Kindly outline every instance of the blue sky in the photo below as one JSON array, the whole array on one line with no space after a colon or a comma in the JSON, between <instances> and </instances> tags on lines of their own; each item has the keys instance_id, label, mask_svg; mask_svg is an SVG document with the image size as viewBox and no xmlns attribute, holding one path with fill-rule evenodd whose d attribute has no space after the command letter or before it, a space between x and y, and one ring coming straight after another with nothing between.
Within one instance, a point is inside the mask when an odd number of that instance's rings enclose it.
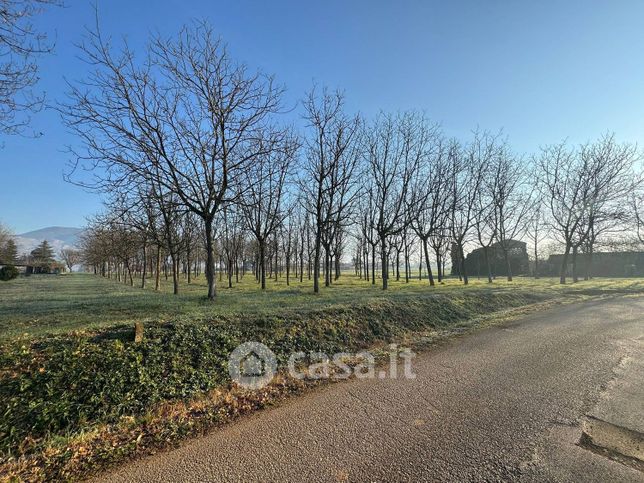
<instances>
[{"instance_id":1,"label":"blue sky","mask_svg":"<svg viewBox=\"0 0 644 483\"><path fill-rule=\"evenodd\" d=\"M614 130L620 140L644 143L644 1L440 1L384 0L266 1L234 0L178 1L98 0L101 28L116 39L124 35L133 46L143 46L150 32L173 33L192 18L207 19L228 43L233 55L252 66L273 74L288 88L287 101L293 106L314 81L345 90L349 109L371 115L379 110L422 109L442 124L447 134L465 138L475 127L493 130L503 128L516 150L530 154L540 145L566 139L578 143ZM45 134L39 139L12 137L1 139L0 160L0 220L19 233L49 225L82 226L86 216L100 209L99 198L63 181L62 175L68 158L64 147L76 143L54 111L44 111L34 117L33 127ZM75 44L82 40L84 27L94 24L94 11L87 0L66 0L66 8L49 10L37 23L56 37L56 53L42 60L40 89L46 91L50 101L64 100L66 79L82 79L89 67L80 61Z\"/></svg>"}]
</instances>

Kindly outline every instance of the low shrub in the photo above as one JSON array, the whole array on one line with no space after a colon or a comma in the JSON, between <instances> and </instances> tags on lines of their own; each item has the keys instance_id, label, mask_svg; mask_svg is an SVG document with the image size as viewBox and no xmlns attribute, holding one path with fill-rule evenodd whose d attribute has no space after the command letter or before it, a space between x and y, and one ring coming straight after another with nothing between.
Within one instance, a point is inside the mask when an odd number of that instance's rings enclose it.
<instances>
[{"instance_id":1,"label":"low shrub","mask_svg":"<svg viewBox=\"0 0 644 483\"><path fill-rule=\"evenodd\" d=\"M0 280L3 281L9 281L14 279L18 277L19 275L19 271L15 266L11 265L7 265L0 268Z\"/></svg>"}]
</instances>

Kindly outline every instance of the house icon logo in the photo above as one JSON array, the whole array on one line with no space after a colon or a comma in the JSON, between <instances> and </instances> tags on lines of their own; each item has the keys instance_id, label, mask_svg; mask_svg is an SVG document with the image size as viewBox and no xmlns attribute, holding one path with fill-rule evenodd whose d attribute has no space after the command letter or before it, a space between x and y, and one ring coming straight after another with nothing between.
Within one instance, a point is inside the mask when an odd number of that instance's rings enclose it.
<instances>
[{"instance_id":1,"label":"house icon logo","mask_svg":"<svg viewBox=\"0 0 644 483\"><path fill-rule=\"evenodd\" d=\"M277 369L277 361L274 353L264 344L252 341L241 344L230 354L229 361L229 374L232 380L241 386L247 389L260 389L267 385L272 379Z\"/></svg>"}]
</instances>

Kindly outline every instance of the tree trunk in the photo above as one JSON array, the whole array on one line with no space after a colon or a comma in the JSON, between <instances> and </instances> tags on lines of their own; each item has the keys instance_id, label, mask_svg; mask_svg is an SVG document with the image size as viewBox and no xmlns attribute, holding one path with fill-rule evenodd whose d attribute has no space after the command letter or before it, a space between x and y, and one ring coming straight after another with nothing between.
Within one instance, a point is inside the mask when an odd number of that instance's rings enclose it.
<instances>
[{"instance_id":1,"label":"tree trunk","mask_svg":"<svg viewBox=\"0 0 644 483\"><path fill-rule=\"evenodd\" d=\"M538 249L536 241L535 240L534 249L534 258L535 262L534 267L534 278L537 279L539 278L538 263Z\"/></svg>"},{"instance_id":2,"label":"tree trunk","mask_svg":"<svg viewBox=\"0 0 644 483\"><path fill-rule=\"evenodd\" d=\"M572 273L573 283L577 283L578 281L577 263L578 259L578 245L574 245L576 246L573 246L572 257Z\"/></svg>"},{"instance_id":3,"label":"tree trunk","mask_svg":"<svg viewBox=\"0 0 644 483\"><path fill-rule=\"evenodd\" d=\"M563 255L562 261L560 269L560 284L566 284L566 279L567 267L568 259L570 251L570 244L567 243L566 246L565 251Z\"/></svg>"},{"instance_id":4,"label":"tree trunk","mask_svg":"<svg viewBox=\"0 0 644 483\"><path fill-rule=\"evenodd\" d=\"M277 238L275 240L275 270L274 277L276 283L278 281L279 269L279 248Z\"/></svg>"},{"instance_id":5,"label":"tree trunk","mask_svg":"<svg viewBox=\"0 0 644 483\"><path fill-rule=\"evenodd\" d=\"M400 281L400 250L396 249L396 255L395 259L392 264L392 271L396 270L395 271L396 277L396 281Z\"/></svg>"},{"instance_id":6,"label":"tree trunk","mask_svg":"<svg viewBox=\"0 0 644 483\"><path fill-rule=\"evenodd\" d=\"M488 283L493 283L492 272L491 266L489 258L489 247L484 245L483 249L484 259L486 266L487 273Z\"/></svg>"},{"instance_id":7,"label":"tree trunk","mask_svg":"<svg viewBox=\"0 0 644 483\"><path fill-rule=\"evenodd\" d=\"M459 243L459 253L461 260L460 259L461 265L461 272L462 278L464 285L468 285L469 281L466 264L463 246L462 247L462 243Z\"/></svg>"},{"instance_id":8,"label":"tree trunk","mask_svg":"<svg viewBox=\"0 0 644 483\"><path fill-rule=\"evenodd\" d=\"M381 273L382 279L382 289L387 291L388 287L388 263L386 245L386 239L383 235L380 242L381 244L381 255L382 275Z\"/></svg>"},{"instance_id":9,"label":"tree trunk","mask_svg":"<svg viewBox=\"0 0 644 483\"><path fill-rule=\"evenodd\" d=\"M320 271L321 243L319 229L317 234L316 232L316 236L314 252L314 262L313 271L314 293L319 293L319 281Z\"/></svg>"},{"instance_id":10,"label":"tree trunk","mask_svg":"<svg viewBox=\"0 0 644 483\"><path fill-rule=\"evenodd\" d=\"M146 282L147 260L147 245L145 242L143 245L143 258L142 277L141 288L145 290Z\"/></svg>"},{"instance_id":11,"label":"tree trunk","mask_svg":"<svg viewBox=\"0 0 644 483\"><path fill-rule=\"evenodd\" d=\"M161 247L157 246L156 264L155 277L155 291L159 291L160 290L160 286L161 264Z\"/></svg>"},{"instance_id":12,"label":"tree trunk","mask_svg":"<svg viewBox=\"0 0 644 483\"><path fill-rule=\"evenodd\" d=\"M405 245L404 257L405 269L405 283L409 283L410 279L410 275L411 269L410 259L409 246Z\"/></svg>"},{"instance_id":13,"label":"tree trunk","mask_svg":"<svg viewBox=\"0 0 644 483\"><path fill-rule=\"evenodd\" d=\"M370 280L369 267L369 256L368 249L366 249L363 255L364 261L364 268L365 280L369 281Z\"/></svg>"},{"instance_id":14,"label":"tree trunk","mask_svg":"<svg viewBox=\"0 0 644 483\"><path fill-rule=\"evenodd\" d=\"M186 255L187 271L187 283L190 284L192 280L191 273L191 263L190 252L189 249Z\"/></svg>"},{"instance_id":15,"label":"tree trunk","mask_svg":"<svg viewBox=\"0 0 644 483\"><path fill-rule=\"evenodd\" d=\"M125 267L127 271L127 276L130 276L129 277L130 283L130 287L134 285L132 271L128 260L125 263ZM124 278L127 282L127 277L126 278L124 274Z\"/></svg>"},{"instance_id":16,"label":"tree trunk","mask_svg":"<svg viewBox=\"0 0 644 483\"><path fill-rule=\"evenodd\" d=\"M511 260L509 254L509 250L507 247L503 247L504 256L506 264L507 275L507 279L508 283L513 281L513 277L511 264Z\"/></svg>"},{"instance_id":17,"label":"tree trunk","mask_svg":"<svg viewBox=\"0 0 644 483\"><path fill-rule=\"evenodd\" d=\"M179 262L176 254L173 249L171 252L172 270L173 292L174 295L179 295Z\"/></svg>"},{"instance_id":18,"label":"tree trunk","mask_svg":"<svg viewBox=\"0 0 644 483\"><path fill-rule=\"evenodd\" d=\"M330 251L330 247L324 246L325 252L324 267L325 285L326 287L330 286L331 282L331 272Z\"/></svg>"},{"instance_id":19,"label":"tree trunk","mask_svg":"<svg viewBox=\"0 0 644 483\"><path fill-rule=\"evenodd\" d=\"M594 250L594 244L590 242L588 249L586 268L586 280L589 280L593 278L592 270L593 266Z\"/></svg>"},{"instance_id":20,"label":"tree trunk","mask_svg":"<svg viewBox=\"0 0 644 483\"><path fill-rule=\"evenodd\" d=\"M440 284L443 280L444 276L444 269L442 265L442 259L441 255L440 250L435 248L434 250L435 252L437 264L437 278Z\"/></svg>"},{"instance_id":21,"label":"tree trunk","mask_svg":"<svg viewBox=\"0 0 644 483\"><path fill-rule=\"evenodd\" d=\"M259 268L259 276L261 284L261 289L266 291L266 278L265 255L265 241L260 241L259 244L259 264L258 262Z\"/></svg>"},{"instance_id":22,"label":"tree trunk","mask_svg":"<svg viewBox=\"0 0 644 483\"><path fill-rule=\"evenodd\" d=\"M289 247L285 254L285 263L286 281L286 285L289 286L290 284L290 278L289 280L290 274L290 258L291 256L290 251L290 247Z\"/></svg>"},{"instance_id":23,"label":"tree trunk","mask_svg":"<svg viewBox=\"0 0 644 483\"><path fill-rule=\"evenodd\" d=\"M372 285L375 285L375 268L376 264L375 260L376 258L375 249L375 245L372 245Z\"/></svg>"},{"instance_id":24,"label":"tree trunk","mask_svg":"<svg viewBox=\"0 0 644 483\"><path fill-rule=\"evenodd\" d=\"M214 245L213 219L207 219L205 222L206 246L206 260L205 273L208 285L208 292L207 296L209 300L214 300L216 296L216 285L215 266Z\"/></svg>"},{"instance_id":25,"label":"tree trunk","mask_svg":"<svg viewBox=\"0 0 644 483\"><path fill-rule=\"evenodd\" d=\"M431 263L429 261L429 253L427 239L422 239L423 245L423 250L425 258L425 262L427 270L430 286L435 286L435 283L431 267Z\"/></svg>"}]
</instances>

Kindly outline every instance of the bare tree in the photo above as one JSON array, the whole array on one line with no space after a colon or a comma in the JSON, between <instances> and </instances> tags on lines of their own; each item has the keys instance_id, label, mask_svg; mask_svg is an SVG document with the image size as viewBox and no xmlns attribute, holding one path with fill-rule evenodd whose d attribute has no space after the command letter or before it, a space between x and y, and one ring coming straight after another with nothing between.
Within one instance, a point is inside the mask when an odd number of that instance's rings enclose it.
<instances>
[{"instance_id":1,"label":"bare tree","mask_svg":"<svg viewBox=\"0 0 644 483\"><path fill-rule=\"evenodd\" d=\"M59 0L0 0L0 132L7 134L22 133L30 120L29 114L41 109L45 96L32 90L39 80L38 57L53 51L53 44L48 41L46 34L37 30L32 23L34 18L42 14L48 5L62 5Z\"/></svg>"},{"instance_id":2,"label":"bare tree","mask_svg":"<svg viewBox=\"0 0 644 483\"><path fill-rule=\"evenodd\" d=\"M361 158L360 145L357 139L359 124L359 120L356 116L349 132L345 132L345 139L337 138L336 146L345 144L342 153L334 163L329 181L325 209L326 213L325 217L326 221L322 234L321 242L325 252L325 286L329 286L333 279L337 280L340 276L340 264L344 248L345 232L351 219L352 209L360 192L359 180L355 175ZM333 263L334 261L335 276L332 275Z\"/></svg>"},{"instance_id":3,"label":"bare tree","mask_svg":"<svg viewBox=\"0 0 644 483\"><path fill-rule=\"evenodd\" d=\"M474 216L474 228L477 240L483 252L483 256L486 267L487 277L488 283L492 283L494 278L492 271L491 256L491 248L497 238L498 222L496 217L498 213L494 204L495 194L495 176L489 172L484 175L484 179L480 189L475 194L474 200L475 205Z\"/></svg>"},{"instance_id":4,"label":"bare tree","mask_svg":"<svg viewBox=\"0 0 644 483\"><path fill-rule=\"evenodd\" d=\"M437 271L437 279L440 284L445 276L445 267L451 244L450 232L448 222L445 221L438 224L438 229L432 233L429 238L429 244L433 250L436 261ZM448 220L449 212L446 212L444 220Z\"/></svg>"},{"instance_id":5,"label":"bare tree","mask_svg":"<svg viewBox=\"0 0 644 483\"><path fill-rule=\"evenodd\" d=\"M513 281L510 253L514 246L514 241L522 236L526 228L526 220L532 207L533 200L532 189L527 185L528 180L526 166L524 162L511 153L506 142L501 142L492 157L490 166L492 203L494 214L493 218L495 225L494 233L503 254L506 265L507 281Z\"/></svg>"},{"instance_id":6,"label":"bare tree","mask_svg":"<svg viewBox=\"0 0 644 483\"><path fill-rule=\"evenodd\" d=\"M627 201L629 194L637 190L638 186L634 170L634 164L638 158L636 146L628 143L618 144L612 134L606 134L596 141L581 146L579 152L584 168L584 214L577 232L577 239L573 249L573 281L578 281L577 260L577 253L580 248L586 253L586 280L592 276L592 268L593 256L596 243L604 235L621 231L631 215Z\"/></svg>"},{"instance_id":7,"label":"bare tree","mask_svg":"<svg viewBox=\"0 0 644 483\"><path fill-rule=\"evenodd\" d=\"M117 281L133 285L134 279L135 262L141 242L138 233L121 224L114 222L109 213L94 217L82 236L80 243L82 250L82 260L84 264L94 267L94 272L110 278L115 278Z\"/></svg>"},{"instance_id":8,"label":"bare tree","mask_svg":"<svg viewBox=\"0 0 644 483\"><path fill-rule=\"evenodd\" d=\"M225 206L220 213L221 226L223 227L221 237L221 255L225 264L228 284L228 288L233 288L233 277L236 271L236 266L243 244L243 236L242 231L243 223L242 216L234 206Z\"/></svg>"},{"instance_id":9,"label":"bare tree","mask_svg":"<svg viewBox=\"0 0 644 483\"><path fill-rule=\"evenodd\" d=\"M540 254L539 249L542 243L546 241L550 236L549 229L549 224L546 218L545 207L545 202L538 192L536 192L533 201L532 208L526 220L526 236L532 246L532 253L534 260L533 275L535 279L539 279L539 258Z\"/></svg>"},{"instance_id":10,"label":"bare tree","mask_svg":"<svg viewBox=\"0 0 644 483\"><path fill-rule=\"evenodd\" d=\"M450 173L450 217L449 222L451 238L456 257L459 263L458 272L465 284L469 283L464 250L465 245L469 240L470 233L476 219L478 207L476 199L481 188L492 156L496 148L496 138L486 133L475 132L473 140L464 147L455 142L451 144L449 151L449 157L451 165Z\"/></svg>"},{"instance_id":11,"label":"bare tree","mask_svg":"<svg viewBox=\"0 0 644 483\"><path fill-rule=\"evenodd\" d=\"M82 252L78 250L71 248L64 248L60 250L59 255L67 267L70 272L72 272L74 266L78 264L82 261Z\"/></svg>"},{"instance_id":12,"label":"bare tree","mask_svg":"<svg viewBox=\"0 0 644 483\"><path fill-rule=\"evenodd\" d=\"M86 82L70 86L70 103L60 106L64 121L81 138L85 149L76 153L76 164L92 170L99 179L93 186L106 189L131 178L152 180L173 195L189 210L200 218L204 225L208 298L216 297L214 242L215 238L215 217L219 210L243 191L240 187L241 176L257 158L268 153L283 136L283 132L272 127L271 115L279 112L282 89L274 85L273 78L259 73L249 73L245 65L234 62L223 43L204 22L183 28L174 38L154 37L140 62L126 44L116 55L97 29L82 48L94 70Z\"/></svg>"},{"instance_id":13,"label":"bare tree","mask_svg":"<svg viewBox=\"0 0 644 483\"><path fill-rule=\"evenodd\" d=\"M583 167L580 167L574 151L567 148L564 142L560 144L543 147L539 156L536 161L539 177L538 184L549 210L549 218L552 224L553 232L559 236L565 247L560 270L560 283L565 284L569 256L575 240L575 236L582 219L584 210L583 201Z\"/></svg>"},{"instance_id":14,"label":"bare tree","mask_svg":"<svg viewBox=\"0 0 644 483\"><path fill-rule=\"evenodd\" d=\"M279 148L257 157L254 163L244 174L245 180L244 184L245 189L240 198L240 207L246 225L256 239L259 252L259 272L262 291L266 289L266 247L269 239L281 225L287 214L285 207L285 199L287 195L287 184L292 173L298 148L296 138L290 138Z\"/></svg>"},{"instance_id":15,"label":"bare tree","mask_svg":"<svg viewBox=\"0 0 644 483\"><path fill-rule=\"evenodd\" d=\"M411 227L421 241L422 249L421 259L424 254L426 268L430 285L434 287L435 283L431 265L429 251L430 238L437 235L446 220L449 196L449 191L447 185L448 175L447 150L445 144L438 131L438 125L431 125L424 128L425 132L420 135L418 140L427 144L422 148L425 152L420 160L419 169L415 172L407 209L409 214Z\"/></svg>"},{"instance_id":16,"label":"bare tree","mask_svg":"<svg viewBox=\"0 0 644 483\"><path fill-rule=\"evenodd\" d=\"M349 116L344 113L344 99L342 94L336 91L332 93L325 89L319 95L314 87L308 94L304 102L305 113L304 117L310 132L306 139L306 159L300 184L303 206L311 216L314 230L314 246L313 269L314 292L319 293L320 266L322 246L325 246L325 285L331 284L330 271L331 245L334 241L336 232L348 220L347 208L356 199L355 180L356 167L359 159L356 155L356 145L360 124L359 116Z\"/></svg>"},{"instance_id":17,"label":"bare tree","mask_svg":"<svg viewBox=\"0 0 644 483\"><path fill-rule=\"evenodd\" d=\"M377 212L375 204L374 186L369 186L363 197L361 197L358 216L359 220L358 222L364 247L364 262L366 279L369 280L369 266L371 262L371 284L375 286L376 280L376 262L377 248L380 241L376 229L376 216ZM369 260L369 254L371 254L371 260Z\"/></svg>"},{"instance_id":18,"label":"bare tree","mask_svg":"<svg viewBox=\"0 0 644 483\"><path fill-rule=\"evenodd\" d=\"M569 259L572 253L572 274L574 282L578 280L577 259L579 248L586 246L589 257L589 265L592 260L593 248L599 235L610 231L626 219L628 210L626 200L628 193L632 191L633 167L637 159L635 146L628 144L617 144L612 135L606 135L596 142L583 144L578 150L567 148L565 143L543 148L537 163L539 171L539 184L542 194L547 201L554 231L564 244L565 248L560 271L560 283L565 284Z\"/></svg>"},{"instance_id":19,"label":"bare tree","mask_svg":"<svg viewBox=\"0 0 644 483\"><path fill-rule=\"evenodd\" d=\"M375 228L380 244L382 287L385 291L388 287L388 238L402 232L410 224L406 211L411 193L411 185L421 161L426 154L428 132L423 117L415 113L410 112L396 116L381 113L368 129L365 137L366 151L373 203L375 210Z\"/></svg>"},{"instance_id":20,"label":"bare tree","mask_svg":"<svg viewBox=\"0 0 644 483\"><path fill-rule=\"evenodd\" d=\"M192 274L194 270L194 265L198 264L200 249L203 244L199 242L202 238L202 234L198 220L193 212L186 212L181 220L181 229L182 237L181 244L185 258L184 269L185 277L189 285L192 281Z\"/></svg>"}]
</instances>

